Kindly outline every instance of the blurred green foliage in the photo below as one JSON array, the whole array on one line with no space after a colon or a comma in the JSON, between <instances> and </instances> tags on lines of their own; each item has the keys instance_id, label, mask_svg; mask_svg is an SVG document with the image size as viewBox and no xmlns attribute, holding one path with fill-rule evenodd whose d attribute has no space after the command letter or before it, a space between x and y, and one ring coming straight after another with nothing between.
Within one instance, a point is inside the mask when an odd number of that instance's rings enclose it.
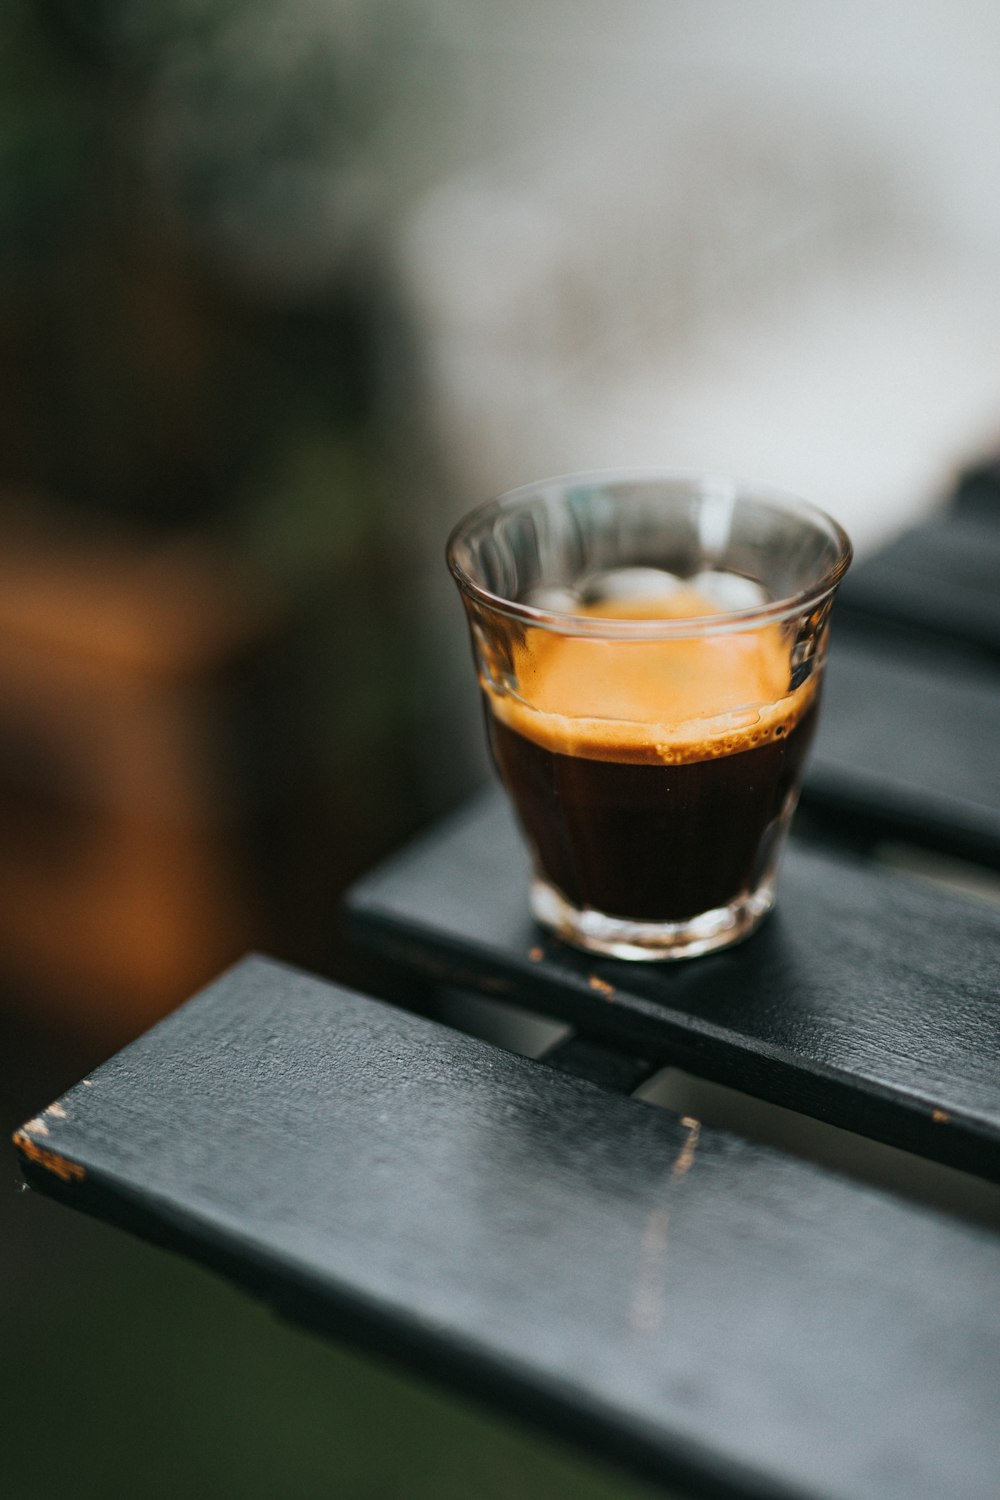
<instances>
[{"instance_id":1,"label":"blurred green foliage","mask_svg":"<svg viewBox=\"0 0 1000 1500\"><path fill-rule=\"evenodd\" d=\"M408 515L406 542L399 535L401 473L387 456L404 445L407 341L378 245L378 192L365 146L414 57L412 9L380 0L364 6L342 0L10 0L0 11L0 500L45 515L48 527L120 534L138 543L177 531L210 541L285 609L280 702L264 709L288 725L272 774L307 803L341 849L335 860L309 854L331 890L427 816L412 771L422 663L407 601L424 563L414 535L436 533L434 517Z\"/></svg>"},{"instance_id":2,"label":"blurred green foliage","mask_svg":"<svg viewBox=\"0 0 1000 1500\"><path fill-rule=\"evenodd\" d=\"M371 195L358 162L396 65L379 62L380 8L360 27L344 26L343 10L296 0L280 7L260 0L9 0L0 17L0 486L47 494L55 504L142 525L211 525L219 515L245 515L248 530L254 526L254 502L271 472L294 470L298 442L317 452L316 432L337 451L361 434L372 407L372 324L385 316L386 291L373 267L370 236ZM343 497L332 523L304 496L299 527L311 539L335 526L343 547L356 530ZM282 495L286 541L301 497L285 485ZM335 463L329 488L343 478Z\"/></svg>"}]
</instances>

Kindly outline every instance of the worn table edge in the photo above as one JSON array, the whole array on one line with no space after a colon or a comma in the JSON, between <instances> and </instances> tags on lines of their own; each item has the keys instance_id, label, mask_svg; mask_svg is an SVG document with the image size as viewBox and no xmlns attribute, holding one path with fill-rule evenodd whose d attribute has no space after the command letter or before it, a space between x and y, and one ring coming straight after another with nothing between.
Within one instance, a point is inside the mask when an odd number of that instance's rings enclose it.
<instances>
[{"instance_id":1,"label":"worn table edge","mask_svg":"<svg viewBox=\"0 0 1000 1500\"><path fill-rule=\"evenodd\" d=\"M640 996L630 996L631 1007L620 1026L613 1022L615 978L621 973L612 961L594 957L587 975L568 968L555 981L539 971L530 988L545 1001L536 1005L521 991L507 954L477 940L447 934L383 908L364 881L348 892L345 907L350 936L373 952L437 982L470 989L483 996L513 1004L577 1024L576 1010L563 999L567 985L578 999L595 997L593 1039L616 1043L658 1040L663 1067L672 1065L786 1108L791 1107L777 1086L782 1078L804 1080L819 1093L794 1106L803 1114L989 1180L1000 1182L1000 1132L976 1117L920 1093L866 1079L819 1061L810 1062L770 1042L755 1040L752 1049L741 1047L725 1028ZM846 1124L835 1099L860 1095L876 1114L879 1128L860 1129L856 1123ZM701 1055L697 1044L708 1041L729 1060L723 1068ZM552 936L537 929L538 945L562 947ZM748 1060L763 1065L763 1074L754 1069L752 1090L748 1088ZM636 1038L648 1013L658 1028Z\"/></svg>"},{"instance_id":2,"label":"worn table edge","mask_svg":"<svg viewBox=\"0 0 1000 1500\"><path fill-rule=\"evenodd\" d=\"M407 1308L371 1297L351 1287L320 1280L293 1258L277 1256L255 1237L225 1229L211 1218L183 1210L154 1192L141 1192L105 1170L91 1170L75 1159L41 1145L30 1131L40 1116L12 1133L24 1181L34 1191L127 1233L157 1249L182 1256L268 1305L275 1314L310 1334L337 1341L397 1365L459 1397L501 1410L508 1417L580 1453L589 1454L649 1482L677 1486L701 1500L813 1500L810 1495L708 1449L679 1432L661 1433L594 1398L590 1392L543 1374L505 1355L502 1361L485 1345L407 1315Z\"/></svg>"}]
</instances>

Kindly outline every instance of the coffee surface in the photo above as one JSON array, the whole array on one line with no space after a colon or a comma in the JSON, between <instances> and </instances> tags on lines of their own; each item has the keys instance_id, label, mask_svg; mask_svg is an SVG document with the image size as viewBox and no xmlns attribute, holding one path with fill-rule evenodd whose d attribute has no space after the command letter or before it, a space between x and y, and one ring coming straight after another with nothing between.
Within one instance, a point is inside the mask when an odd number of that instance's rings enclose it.
<instances>
[{"instance_id":1,"label":"coffee surface","mask_svg":"<svg viewBox=\"0 0 1000 1500\"><path fill-rule=\"evenodd\" d=\"M791 815L816 716L818 676L791 692L789 642L777 624L725 634L646 640L569 636L531 627L515 649L516 692L501 692L484 676L488 731L494 763L513 800L538 871L572 905L635 921L681 922L728 905L755 890L773 866L779 833ZM679 619L719 615L711 603L686 591L642 605L633 600L578 611L594 618Z\"/></svg>"},{"instance_id":2,"label":"coffee surface","mask_svg":"<svg viewBox=\"0 0 1000 1500\"><path fill-rule=\"evenodd\" d=\"M778 624L745 630L665 639L604 639L529 627L515 650L516 691L499 692L487 679L482 683L494 715L510 729L553 753L589 759L644 764L681 764L741 753L789 735L811 704L816 686L812 678L790 692L789 644ZM684 589L666 599L624 601L581 607L577 613L595 619L681 620L694 617L708 624L719 608L703 597Z\"/></svg>"}]
</instances>

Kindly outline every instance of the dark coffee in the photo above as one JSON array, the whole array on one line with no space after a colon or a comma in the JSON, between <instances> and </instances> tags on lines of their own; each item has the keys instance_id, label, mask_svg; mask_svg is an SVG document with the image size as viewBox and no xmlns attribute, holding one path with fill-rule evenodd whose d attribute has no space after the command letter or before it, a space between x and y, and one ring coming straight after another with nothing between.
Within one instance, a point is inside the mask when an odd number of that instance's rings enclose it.
<instances>
[{"instance_id":1,"label":"dark coffee","mask_svg":"<svg viewBox=\"0 0 1000 1500\"><path fill-rule=\"evenodd\" d=\"M816 716L817 677L790 688L790 640L778 623L760 628L636 639L529 629L515 643L512 674L498 685L484 675L488 729L495 764L517 810L539 874L572 906L637 923L682 923L753 896L769 874L779 835L794 803ZM642 621L710 615L711 606L690 591L667 599L594 607L594 618L612 620L611 609L627 609Z\"/></svg>"},{"instance_id":2,"label":"dark coffee","mask_svg":"<svg viewBox=\"0 0 1000 1500\"><path fill-rule=\"evenodd\" d=\"M747 733L744 748L668 764L615 760L615 746L589 742L586 755L564 753L536 742L499 719L487 701L486 714L494 762L515 806L539 873L573 905L636 921L679 922L725 905L755 888L773 853L772 833L793 805L816 718L817 695L813 690L804 704L792 705L785 721L772 724L759 744Z\"/></svg>"},{"instance_id":3,"label":"dark coffee","mask_svg":"<svg viewBox=\"0 0 1000 1500\"><path fill-rule=\"evenodd\" d=\"M542 926L582 949L620 959L659 960L698 957L747 938L775 905L779 860L813 733L832 597L850 559L850 543L836 523L806 504L716 476L673 473L569 475L524 488L466 518L453 532L447 555L465 606L494 761L526 835L537 871L529 892L530 912Z\"/></svg>"}]
</instances>

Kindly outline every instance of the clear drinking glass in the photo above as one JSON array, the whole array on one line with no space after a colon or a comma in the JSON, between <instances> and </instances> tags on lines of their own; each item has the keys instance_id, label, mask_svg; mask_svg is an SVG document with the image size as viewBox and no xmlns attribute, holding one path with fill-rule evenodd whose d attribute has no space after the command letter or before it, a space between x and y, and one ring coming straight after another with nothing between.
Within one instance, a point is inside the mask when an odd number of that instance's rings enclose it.
<instances>
[{"instance_id":1,"label":"clear drinking glass","mask_svg":"<svg viewBox=\"0 0 1000 1500\"><path fill-rule=\"evenodd\" d=\"M538 920L574 945L625 959L695 957L749 936L774 904L777 869L814 731L833 597L851 559L851 544L837 522L804 501L719 476L666 471L567 476L521 488L468 515L448 539L448 561L466 608L494 763L516 812L534 864L531 909Z\"/></svg>"}]
</instances>

